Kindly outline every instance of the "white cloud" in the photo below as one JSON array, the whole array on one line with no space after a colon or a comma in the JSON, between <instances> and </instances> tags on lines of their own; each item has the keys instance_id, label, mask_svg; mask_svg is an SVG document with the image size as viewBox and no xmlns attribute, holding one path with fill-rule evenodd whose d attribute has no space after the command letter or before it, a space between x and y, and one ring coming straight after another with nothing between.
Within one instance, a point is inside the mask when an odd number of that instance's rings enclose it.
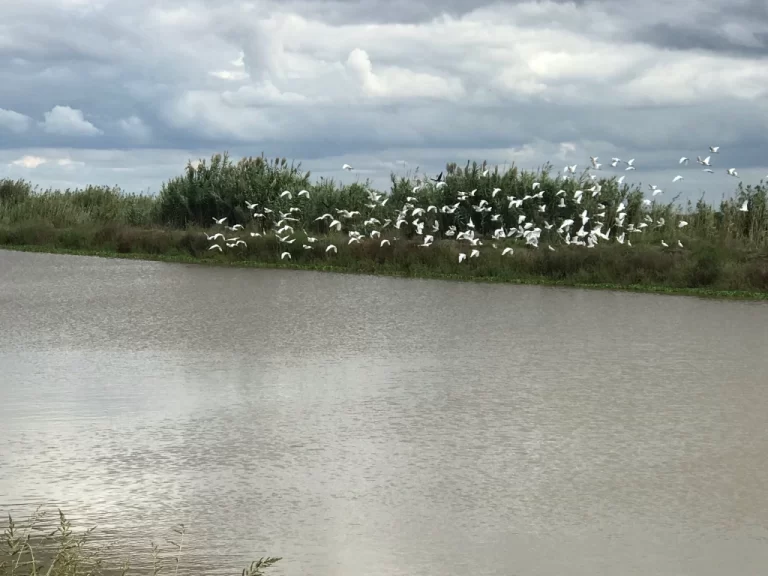
<instances>
[{"instance_id":1,"label":"white cloud","mask_svg":"<svg viewBox=\"0 0 768 576\"><path fill-rule=\"evenodd\" d=\"M226 91L221 94L221 99L223 103L235 107L261 106L287 104L299 104L307 101L309 99L305 95L289 92L281 92L271 81L267 81L260 84L243 86L234 91Z\"/></svg>"},{"instance_id":2,"label":"white cloud","mask_svg":"<svg viewBox=\"0 0 768 576\"><path fill-rule=\"evenodd\" d=\"M26 155L21 158L11 162L11 165L16 166L33 169L47 162L46 159L38 156Z\"/></svg>"},{"instance_id":3,"label":"white cloud","mask_svg":"<svg viewBox=\"0 0 768 576\"><path fill-rule=\"evenodd\" d=\"M29 128L31 124L31 120L29 117L11 110L8 110L0 108L0 128L3 128L18 134L26 132Z\"/></svg>"},{"instance_id":4,"label":"white cloud","mask_svg":"<svg viewBox=\"0 0 768 576\"><path fill-rule=\"evenodd\" d=\"M68 136L90 136L103 134L103 132L85 119L82 111L65 106L61 106L57 105L44 115L45 120L41 124L44 131L50 134L54 134Z\"/></svg>"},{"instance_id":5,"label":"white cloud","mask_svg":"<svg viewBox=\"0 0 768 576\"><path fill-rule=\"evenodd\" d=\"M246 73L241 70L218 70L209 72L210 75L214 77L222 80L235 81L241 81L246 79L250 76Z\"/></svg>"},{"instance_id":6,"label":"white cloud","mask_svg":"<svg viewBox=\"0 0 768 576\"><path fill-rule=\"evenodd\" d=\"M393 66L385 67L378 73L374 72L371 60L366 51L356 47L350 52L346 62L347 67L361 85L363 92L366 96L392 98L418 98L455 99L464 95L464 91L461 81L455 78L445 78L435 75L417 72L406 68Z\"/></svg>"},{"instance_id":7,"label":"white cloud","mask_svg":"<svg viewBox=\"0 0 768 576\"><path fill-rule=\"evenodd\" d=\"M56 162L57 166L73 169L84 166L86 164L81 161L76 161L66 157L64 158L59 158Z\"/></svg>"},{"instance_id":8,"label":"white cloud","mask_svg":"<svg viewBox=\"0 0 768 576\"><path fill-rule=\"evenodd\" d=\"M129 117L121 119L118 123L119 126L122 131L131 138L139 140L145 140L150 137L152 132L150 127L145 124L138 116L133 115Z\"/></svg>"}]
</instances>

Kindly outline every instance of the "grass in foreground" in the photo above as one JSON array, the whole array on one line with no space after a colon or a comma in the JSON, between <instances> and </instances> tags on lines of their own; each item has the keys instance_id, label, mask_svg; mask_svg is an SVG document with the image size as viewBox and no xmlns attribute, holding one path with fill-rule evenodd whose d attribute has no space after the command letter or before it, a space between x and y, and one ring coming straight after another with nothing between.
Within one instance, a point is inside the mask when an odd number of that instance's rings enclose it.
<instances>
[{"instance_id":1,"label":"grass in foreground","mask_svg":"<svg viewBox=\"0 0 768 576\"><path fill-rule=\"evenodd\" d=\"M113 566L108 564L106 559L113 545L97 545L92 538L95 527L76 533L72 528L71 523L59 509L58 516L58 526L50 531L50 524L45 522L45 514L38 509L25 523L17 524L10 515L0 545L0 576L97 576L111 574L125 575L134 572L128 559ZM157 544L151 542L151 575L156 576L161 573L179 574L184 550L185 527L181 525L173 529L179 542L167 540L172 547L172 555L166 556ZM275 565L282 558L264 557L254 562L242 571L242 576L263 576L266 570ZM181 574L191 571L182 569Z\"/></svg>"}]
</instances>

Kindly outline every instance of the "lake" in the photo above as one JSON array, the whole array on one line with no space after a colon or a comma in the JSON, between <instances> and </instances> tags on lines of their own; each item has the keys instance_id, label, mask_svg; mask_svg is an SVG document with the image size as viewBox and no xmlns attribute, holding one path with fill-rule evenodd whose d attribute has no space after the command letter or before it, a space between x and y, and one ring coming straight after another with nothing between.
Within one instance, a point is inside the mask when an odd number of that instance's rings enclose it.
<instances>
[{"instance_id":1,"label":"lake","mask_svg":"<svg viewBox=\"0 0 768 576\"><path fill-rule=\"evenodd\" d=\"M768 304L558 288L371 277L298 271L243 269L0 251L0 487L0 513L23 517L39 504L61 508L80 526L96 524L102 537L119 540L118 556L139 554L137 566L150 562L150 538L161 542L178 522L188 526L185 565L207 573L236 574L251 560L266 555L283 556L276 574L353 576L446 575L754 575L768 568Z\"/></svg>"}]
</instances>

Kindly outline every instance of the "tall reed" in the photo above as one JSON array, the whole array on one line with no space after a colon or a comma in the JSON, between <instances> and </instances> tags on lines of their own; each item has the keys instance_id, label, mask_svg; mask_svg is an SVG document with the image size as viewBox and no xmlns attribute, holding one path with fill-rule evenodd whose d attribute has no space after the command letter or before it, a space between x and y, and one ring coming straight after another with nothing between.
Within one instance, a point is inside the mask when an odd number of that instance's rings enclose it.
<instances>
[{"instance_id":1,"label":"tall reed","mask_svg":"<svg viewBox=\"0 0 768 576\"><path fill-rule=\"evenodd\" d=\"M97 576L113 574L127 575L135 572L129 558L113 565L107 561L117 543L98 544L94 539L95 526L77 533L62 511L58 510L58 522L52 531L45 512L38 508L27 521L19 524L9 515L0 546L0 576ZM171 571L174 576L185 573L189 574L199 570L182 563L186 530L183 524L173 528L179 542L168 540L174 552L167 556L157 543L151 542L149 551L152 576ZM262 557L241 571L242 576L262 576L282 558L276 557ZM149 562L133 559L140 565Z\"/></svg>"},{"instance_id":2,"label":"tall reed","mask_svg":"<svg viewBox=\"0 0 768 576\"><path fill-rule=\"evenodd\" d=\"M490 216L499 213L508 226L522 216L539 226L573 216L585 209L591 214L606 212L606 226L610 226L620 202L627 213L625 224L639 225L647 215L655 223L645 231L652 233L632 237L633 243L658 242L660 238L694 238L717 244L724 248L736 246L751 249L768 248L768 186L763 182L747 185L740 183L735 191L715 206L700 198L695 204L677 205L674 199L662 204L656 197L650 206L643 206L643 192L638 186L618 185L614 178L597 178L601 191L596 199L586 190L577 206L573 199L574 190L592 185L592 180L564 179L547 165L536 171L523 171L514 166L502 173L496 169L486 177L481 176L486 163L468 162L463 167L451 162L445 167L446 186L438 189L431 181L414 191L415 179L392 175L387 207L373 206L368 195L375 191L368 180L345 185L326 178L312 183L309 172L283 158L249 157L233 162L227 154L216 154L210 160L188 165L183 174L165 182L156 196L125 193L117 188L91 186L77 190L40 190L25 181L0 180L0 226L34 222L57 228L65 228L112 223L141 227L186 228L208 228L214 218L227 217L230 224L239 223L245 225L253 223L246 201L284 213L292 206L300 209L298 226L305 230L321 234L327 231L327 223L315 221L323 214L345 209L383 220L392 216L411 197L413 205L422 207L452 205L458 202L459 192L476 191L470 202L462 202L454 214L437 213L429 216L443 231L450 225L462 226L472 215L478 234L489 235L499 226ZM534 182L540 182L546 213L539 213L531 201L510 209L507 196L521 197L532 192ZM470 206L484 200L493 208L491 213L478 213ZM301 189L309 190L310 198L296 198ZM565 207L560 207L559 190L565 190ZM689 222L682 232L676 228L681 219ZM291 191L292 199L280 198L284 190ZM749 209L746 213L739 209L746 200ZM410 227L404 234L413 235Z\"/></svg>"}]
</instances>

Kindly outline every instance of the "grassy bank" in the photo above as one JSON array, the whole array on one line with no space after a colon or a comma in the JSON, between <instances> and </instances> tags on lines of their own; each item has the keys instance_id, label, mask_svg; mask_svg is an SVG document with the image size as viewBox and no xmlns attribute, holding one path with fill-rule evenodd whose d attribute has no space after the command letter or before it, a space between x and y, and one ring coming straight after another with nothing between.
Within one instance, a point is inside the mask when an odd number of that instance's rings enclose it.
<instances>
[{"instance_id":1,"label":"grassy bank","mask_svg":"<svg viewBox=\"0 0 768 576\"><path fill-rule=\"evenodd\" d=\"M0 576L96 576L118 574L122 576L137 572L134 566L149 567L140 571L155 576L161 573L186 574L197 572L206 573L204 567L188 567L184 562L186 528L182 525L173 528L173 540L166 540L167 550L152 541L144 558L121 558L115 561L114 548L119 547L119 542L106 542L96 538L95 527L80 531L73 529L72 525L62 512L51 522L44 511L37 510L28 520L18 523L9 515L0 544ZM281 559L276 557L263 557L242 570L242 576L262 576Z\"/></svg>"},{"instance_id":2,"label":"grassy bank","mask_svg":"<svg viewBox=\"0 0 768 576\"><path fill-rule=\"evenodd\" d=\"M482 164L447 165L445 185L439 188L430 182L418 188L413 177L393 177L390 191L377 195L366 182L343 186L325 179L312 184L309 174L281 159L249 158L234 164L219 154L208 163L187 166L184 174L165 183L157 196L130 195L116 188L90 187L83 190L38 190L25 181L0 181L0 247L68 253L245 266L280 267L416 277L577 286L748 298L768 298L768 191L764 185L740 186L717 207L701 201L683 206L673 202L645 201L641 189L619 184L614 178L563 178L546 168L535 173L512 170L482 175ZM583 210L602 217L610 225L618 212L625 212L625 226L643 233L626 235L630 242L602 241L592 248L570 244L555 225ZM491 238L501 222L518 223L522 219L541 230L540 247L527 246L520 238ZM464 231L470 224L481 240L478 257L459 262L459 253L469 254L472 246L443 234L452 226ZM421 233L408 222L399 229L380 223L403 217L403 206L425 208L422 218L428 229ZM206 235L218 232L245 240L246 244L212 251ZM330 231L327 220L318 220L324 213L337 214L338 209L361 212L356 218L343 219L343 232ZM294 243L281 241L277 232L281 213L291 213ZM542 193L538 204L511 205L509 197L522 198L538 188ZM245 228L232 233L214 225L213 219L223 217ZM595 197L588 193L576 202L573 195L595 183L602 188ZM427 233L436 237L429 247L421 246ZM254 213L268 207L273 211L256 219ZM350 234L361 233L361 241L350 243ZM483 213L476 204L484 201L489 208ZM513 254L501 254L504 247L513 247ZM476 191L468 201L461 192ZM459 206L451 213L440 207ZM249 211L247 202L261 206ZM338 252L325 252L330 243ZM288 251L290 260L280 256Z\"/></svg>"},{"instance_id":3,"label":"grassy bank","mask_svg":"<svg viewBox=\"0 0 768 576\"><path fill-rule=\"evenodd\" d=\"M511 256L503 256L497 251L485 253L485 258L458 263L457 253L464 248L453 240L432 245L429 252L415 241L397 243L382 250L377 243L345 245L344 238L333 236L320 238L311 251L299 249L290 260L280 258L282 248L274 235L269 235L240 249L222 253L207 251L208 244L202 231L127 229L112 227L108 229L48 230L44 237L12 236L13 243L2 242L7 231L0 229L0 247L24 251L149 260L168 262L260 268L278 268L419 278L575 287L702 296L706 297L768 300L768 271L764 260L747 252L742 254L740 260L728 260L707 246L694 250L661 252L651 245L637 248L618 245L599 246L589 251L576 247L550 251L520 248ZM333 242L338 248L338 254L326 254L324 247ZM130 237L131 242L120 242L124 234ZM40 231L23 228L26 235Z\"/></svg>"}]
</instances>

